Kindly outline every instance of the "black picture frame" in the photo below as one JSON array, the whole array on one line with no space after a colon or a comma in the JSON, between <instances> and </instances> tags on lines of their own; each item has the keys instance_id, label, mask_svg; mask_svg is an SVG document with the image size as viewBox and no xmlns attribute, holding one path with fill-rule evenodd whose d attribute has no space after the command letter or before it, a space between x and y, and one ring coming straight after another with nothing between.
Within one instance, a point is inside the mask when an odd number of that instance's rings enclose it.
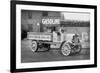
<instances>
[{"instance_id":1,"label":"black picture frame","mask_svg":"<svg viewBox=\"0 0 100 73\"><path fill-rule=\"evenodd\" d=\"M10 11L11 10L10 14L11 12L10 16L11 14L11 20L10 18L11 22L10 20L11 24L11 27L10 25L11 29L10 32L11 36L10 34L10 39L11 43L10 41L11 51L10 50L11 53L10 55L11 59L10 64L11 64L10 68L11 70L9 71L14 72L24 72L35 71L39 71L54 70L69 69L73 69L86 68L97 67L97 6L91 5L83 5L79 4L81 5L77 4L68 4L58 3L54 3L40 2L26 1L11 1L11 5L10 9L11 7ZM76 8L80 8L93 9L94 11L94 64L83 65L79 65L67 66L59 66L55 67L57 66L53 67L48 67L34 68L28 68L20 69L16 69L16 5L19 5L17 4L22 5L33 5L42 6L46 6L61 7L67 7Z\"/></svg>"}]
</instances>

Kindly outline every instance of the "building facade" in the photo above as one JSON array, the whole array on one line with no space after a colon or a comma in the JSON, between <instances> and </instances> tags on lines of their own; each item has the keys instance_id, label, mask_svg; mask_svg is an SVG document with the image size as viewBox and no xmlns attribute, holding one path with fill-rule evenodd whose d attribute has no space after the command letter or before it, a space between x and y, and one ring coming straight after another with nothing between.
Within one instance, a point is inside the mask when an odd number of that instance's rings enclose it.
<instances>
[{"instance_id":1,"label":"building facade","mask_svg":"<svg viewBox=\"0 0 100 73\"><path fill-rule=\"evenodd\" d=\"M62 12L48 11L38 11L26 10L22 10L21 13L21 31L32 32L52 32L52 31L54 27L58 29L62 27L63 27L64 30L66 34L70 34L73 33L78 34L80 35L80 39L81 39L83 43L83 47L91 47L89 46L90 42L90 39L89 41L90 37L90 25L89 21L87 22L83 22L75 21L71 20L73 21L64 20L64 16L60 13Z\"/></svg>"}]
</instances>

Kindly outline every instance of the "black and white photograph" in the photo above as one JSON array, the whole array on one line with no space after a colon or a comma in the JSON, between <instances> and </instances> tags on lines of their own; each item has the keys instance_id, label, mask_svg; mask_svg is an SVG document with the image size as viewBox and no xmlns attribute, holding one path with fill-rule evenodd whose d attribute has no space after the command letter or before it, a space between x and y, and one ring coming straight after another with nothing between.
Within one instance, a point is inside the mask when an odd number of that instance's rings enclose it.
<instances>
[{"instance_id":1,"label":"black and white photograph","mask_svg":"<svg viewBox=\"0 0 100 73\"><path fill-rule=\"evenodd\" d=\"M75 68L77 68L94 67L96 66L96 44L95 46L96 39L95 41L96 33L95 29L96 23L95 19L96 15L96 8L95 6L77 5L64 4L51 3L31 2L25 2L25 6L24 4L24 0L23 2L12 3L12 15L14 15L17 17L12 16L12 24L15 24L16 26L17 27L12 26L12 31L14 31L12 34L13 39L17 39L11 43L16 45L15 50L12 48L13 53L12 54L14 55L12 61L14 61L17 71L22 71L17 69L20 69L25 70L29 69L33 71L43 70L40 68L44 68L47 70L59 69L61 68L68 69L74 68L74 66L76 66ZM14 3L16 8L15 10L14 8ZM15 33L15 37L14 35Z\"/></svg>"},{"instance_id":2,"label":"black and white photograph","mask_svg":"<svg viewBox=\"0 0 100 73\"><path fill-rule=\"evenodd\" d=\"M59 61L80 60L89 60L90 58L90 13L80 12L62 12L48 11L44 11L26 10L21 10L21 61L22 63L39 62L55 61Z\"/></svg>"}]
</instances>

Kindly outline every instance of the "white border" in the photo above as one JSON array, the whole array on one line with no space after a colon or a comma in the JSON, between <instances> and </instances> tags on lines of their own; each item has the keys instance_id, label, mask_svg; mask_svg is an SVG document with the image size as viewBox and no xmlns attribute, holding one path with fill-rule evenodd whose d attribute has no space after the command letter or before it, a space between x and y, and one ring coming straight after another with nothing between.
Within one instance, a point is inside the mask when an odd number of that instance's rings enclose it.
<instances>
[{"instance_id":1,"label":"white border","mask_svg":"<svg viewBox=\"0 0 100 73\"><path fill-rule=\"evenodd\" d=\"M16 69L31 68L47 67L49 67L62 66L66 66L81 65L94 64L94 10L92 9L76 8L64 7L58 7L44 6L27 5L16 5ZM21 34L21 30L20 32L21 28L21 9L32 10L40 10L44 11L42 10L46 11L44 10L49 11L55 11L53 10L60 11L65 11L80 12L89 12L90 14L90 60L86 60L72 61L63 61L49 62L41 62L37 63L39 62L35 63L37 62L33 63L35 62L31 63L21 63L21 36L20 38Z\"/></svg>"}]
</instances>

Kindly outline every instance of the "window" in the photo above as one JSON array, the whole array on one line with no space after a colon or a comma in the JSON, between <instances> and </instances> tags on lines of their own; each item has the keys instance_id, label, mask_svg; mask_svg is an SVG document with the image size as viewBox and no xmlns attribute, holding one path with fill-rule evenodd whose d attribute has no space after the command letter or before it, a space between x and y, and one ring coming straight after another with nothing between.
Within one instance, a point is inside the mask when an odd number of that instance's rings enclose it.
<instances>
[{"instance_id":1,"label":"window","mask_svg":"<svg viewBox=\"0 0 100 73\"><path fill-rule=\"evenodd\" d=\"M48 12L46 11L44 11L43 14L43 16L48 16Z\"/></svg>"},{"instance_id":2,"label":"window","mask_svg":"<svg viewBox=\"0 0 100 73\"><path fill-rule=\"evenodd\" d=\"M31 19L32 19L32 12L28 12L28 18Z\"/></svg>"}]
</instances>

